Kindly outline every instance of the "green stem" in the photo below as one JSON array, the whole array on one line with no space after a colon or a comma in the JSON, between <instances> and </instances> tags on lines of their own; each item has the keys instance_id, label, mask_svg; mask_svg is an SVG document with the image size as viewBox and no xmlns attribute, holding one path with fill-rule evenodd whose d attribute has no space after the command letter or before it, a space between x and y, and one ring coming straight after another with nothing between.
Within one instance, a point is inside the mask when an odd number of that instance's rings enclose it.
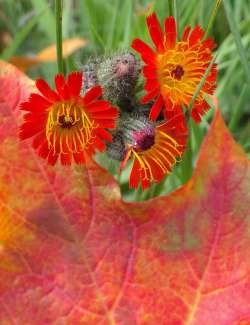
<instances>
[{"instance_id":1,"label":"green stem","mask_svg":"<svg viewBox=\"0 0 250 325\"><path fill-rule=\"evenodd\" d=\"M205 40L208 36L212 27L216 16L221 3L221 0L215 0L215 5L214 7L208 23L204 37Z\"/></svg>"},{"instance_id":2,"label":"green stem","mask_svg":"<svg viewBox=\"0 0 250 325\"><path fill-rule=\"evenodd\" d=\"M216 54L211 61L202 78L196 88L193 96L190 102L189 109L189 111L191 111L194 103L202 88L211 70L216 59Z\"/></svg>"},{"instance_id":3,"label":"green stem","mask_svg":"<svg viewBox=\"0 0 250 325\"><path fill-rule=\"evenodd\" d=\"M56 38L57 52L57 56L58 72L64 74L64 65L63 61L62 44L62 12L63 8L62 4L62 0L55 0L55 5L56 23Z\"/></svg>"},{"instance_id":4,"label":"green stem","mask_svg":"<svg viewBox=\"0 0 250 325\"><path fill-rule=\"evenodd\" d=\"M193 161L192 142L192 122L193 121L189 120L189 125L188 130L189 128L189 134L187 146L186 150L184 154L182 162L180 164L180 169L181 174L180 177L183 185L185 183L191 178L193 170Z\"/></svg>"},{"instance_id":5,"label":"green stem","mask_svg":"<svg viewBox=\"0 0 250 325\"><path fill-rule=\"evenodd\" d=\"M177 40L179 36L179 20L178 7L176 1L177 0L173 0L173 5L174 17L176 22L177 36Z\"/></svg>"},{"instance_id":6,"label":"green stem","mask_svg":"<svg viewBox=\"0 0 250 325\"><path fill-rule=\"evenodd\" d=\"M176 0L168 0L169 14L169 16L173 16L175 19L176 23L177 35L177 40L178 38L179 33L178 20L178 10Z\"/></svg>"},{"instance_id":7,"label":"green stem","mask_svg":"<svg viewBox=\"0 0 250 325\"><path fill-rule=\"evenodd\" d=\"M169 12L169 16L173 16L174 12L173 8L174 10L173 0L168 0Z\"/></svg>"}]
</instances>

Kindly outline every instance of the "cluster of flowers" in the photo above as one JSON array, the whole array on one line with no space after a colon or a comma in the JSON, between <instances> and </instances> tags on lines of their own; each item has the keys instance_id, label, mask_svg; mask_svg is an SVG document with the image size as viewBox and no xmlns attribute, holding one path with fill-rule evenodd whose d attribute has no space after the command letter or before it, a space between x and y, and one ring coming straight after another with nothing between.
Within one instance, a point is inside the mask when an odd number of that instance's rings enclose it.
<instances>
[{"instance_id":1,"label":"cluster of flowers","mask_svg":"<svg viewBox=\"0 0 250 325\"><path fill-rule=\"evenodd\" d=\"M63 165L70 165L73 160L78 164L82 164L97 151L106 151L111 158L121 161L121 170L132 158L132 168L130 176L130 187L137 188L141 182L142 189L149 187L152 182L159 182L166 175L170 173L173 166L184 152L188 134L184 111L185 109L196 123L200 122L202 116L209 107L203 95L213 93L216 85L216 65L213 65L190 111L189 106L196 89L212 59L212 51L215 45L211 38L203 40L204 32L198 25L192 31L189 26L184 29L181 39L177 41L176 23L173 17L166 18L164 23L165 31L163 31L155 13L147 17L148 30L154 45L154 50L140 39L135 39L132 44L132 48L140 54L143 65L130 52L104 59L97 59L83 67L83 71L70 73L66 79L60 74L55 77L55 91L42 79L36 80L36 86L40 93L32 93L27 101L21 104L21 110L26 111L24 122L20 128L20 138L25 139L33 137L33 145L39 156L47 160L49 164L54 165L59 159ZM144 88L146 92L138 104L135 95L137 81L142 70L145 79Z\"/></svg>"}]
</instances>

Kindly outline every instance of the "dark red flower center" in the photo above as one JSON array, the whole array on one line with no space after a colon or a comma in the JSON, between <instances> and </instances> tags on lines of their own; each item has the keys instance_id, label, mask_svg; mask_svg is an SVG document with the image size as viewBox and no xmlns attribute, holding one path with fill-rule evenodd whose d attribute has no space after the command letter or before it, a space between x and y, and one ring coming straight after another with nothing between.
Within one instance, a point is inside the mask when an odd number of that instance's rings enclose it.
<instances>
[{"instance_id":1,"label":"dark red flower center","mask_svg":"<svg viewBox=\"0 0 250 325\"><path fill-rule=\"evenodd\" d=\"M74 124L74 120L73 116L61 115L58 120L60 124L61 127L64 128L70 129L73 125Z\"/></svg>"},{"instance_id":2,"label":"dark red flower center","mask_svg":"<svg viewBox=\"0 0 250 325\"><path fill-rule=\"evenodd\" d=\"M145 128L140 131L136 132L135 131L133 135L135 140L135 146L142 151L145 151L149 149L154 145L155 141L155 133L154 128L150 126L146 126Z\"/></svg>"},{"instance_id":3,"label":"dark red flower center","mask_svg":"<svg viewBox=\"0 0 250 325\"><path fill-rule=\"evenodd\" d=\"M182 80L181 79L184 74L184 70L182 66L181 65L177 65L174 70L171 71L171 76L176 79L178 80Z\"/></svg>"},{"instance_id":4,"label":"dark red flower center","mask_svg":"<svg viewBox=\"0 0 250 325\"><path fill-rule=\"evenodd\" d=\"M147 150L154 145L155 141L155 136L153 135L147 135L143 137L138 144L143 151Z\"/></svg>"}]
</instances>

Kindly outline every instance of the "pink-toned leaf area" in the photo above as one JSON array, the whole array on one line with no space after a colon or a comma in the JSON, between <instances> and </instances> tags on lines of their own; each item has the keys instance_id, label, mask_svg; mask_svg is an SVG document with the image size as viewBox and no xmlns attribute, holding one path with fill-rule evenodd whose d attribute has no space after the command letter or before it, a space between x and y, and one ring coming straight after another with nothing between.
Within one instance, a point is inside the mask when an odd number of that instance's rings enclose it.
<instances>
[{"instance_id":1,"label":"pink-toned leaf area","mask_svg":"<svg viewBox=\"0 0 250 325\"><path fill-rule=\"evenodd\" d=\"M121 200L119 188L112 176L90 161L87 166L74 168L60 166L50 167L32 149L29 141L19 142L17 129L21 119L18 103L28 98L29 92L34 91L33 82L11 65L0 63L0 286L0 325L7 325L152 325L249 325L250 320L250 201L249 162L245 153L235 142L226 127L218 111L202 147L193 177L186 185L168 196L141 203L126 203Z\"/></svg>"}]
</instances>

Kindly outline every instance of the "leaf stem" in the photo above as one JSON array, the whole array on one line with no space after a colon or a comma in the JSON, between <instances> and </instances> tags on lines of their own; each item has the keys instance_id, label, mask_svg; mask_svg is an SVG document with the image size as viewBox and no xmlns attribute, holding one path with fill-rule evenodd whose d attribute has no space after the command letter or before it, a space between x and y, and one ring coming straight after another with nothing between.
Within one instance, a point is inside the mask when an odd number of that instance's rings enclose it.
<instances>
[{"instance_id":1,"label":"leaf stem","mask_svg":"<svg viewBox=\"0 0 250 325\"><path fill-rule=\"evenodd\" d=\"M173 0L168 0L169 14L169 16L173 16L174 12L174 9Z\"/></svg>"},{"instance_id":2,"label":"leaf stem","mask_svg":"<svg viewBox=\"0 0 250 325\"><path fill-rule=\"evenodd\" d=\"M63 9L62 0L55 0L55 5L56 23L56 38L57 54L57 58L58 72L64 74L64 65L63 61L62 44L62 13Z\"/></svg>"},{"instance_id":3,"label":"leaf stem","mask_svg":"<svg viewBox=\"0 0 250 325\"><path fill-rule=\"evenodd\" d=\"M182 184L186 183L191 177L193 172L193 159L192 140L192 122L191 118L188 122L189 135L188 140L186 151L185 151L182 162L180 164L180 176L179 176L182 182Z\"/></svg>"},{"instance_id":4,"label":"leaf stem","mask_svg":"<svg viewBox=\"0 0 250 325\"><path fill-rule=\"evenodd\" d=\"M189 107L189 111L191 111L192 108L196 99L200 92L210 72L216 59L216 55L214 55L214 56L206 70L204 74L196 88L193 96L190 103Z\"/></svg>"},{"instance_id":5,"label":"leaf stem","mask_svg":"<svg viewBox=\"0 0 250 325\"><path fill-rule=\"evenodd\" d=\"M208 36L212 27L217 14L219 8L221 3L221 0L215 0L215 5L214 7L208 23L204 37L205 40Z\"/></svg>"}]
</instances>

